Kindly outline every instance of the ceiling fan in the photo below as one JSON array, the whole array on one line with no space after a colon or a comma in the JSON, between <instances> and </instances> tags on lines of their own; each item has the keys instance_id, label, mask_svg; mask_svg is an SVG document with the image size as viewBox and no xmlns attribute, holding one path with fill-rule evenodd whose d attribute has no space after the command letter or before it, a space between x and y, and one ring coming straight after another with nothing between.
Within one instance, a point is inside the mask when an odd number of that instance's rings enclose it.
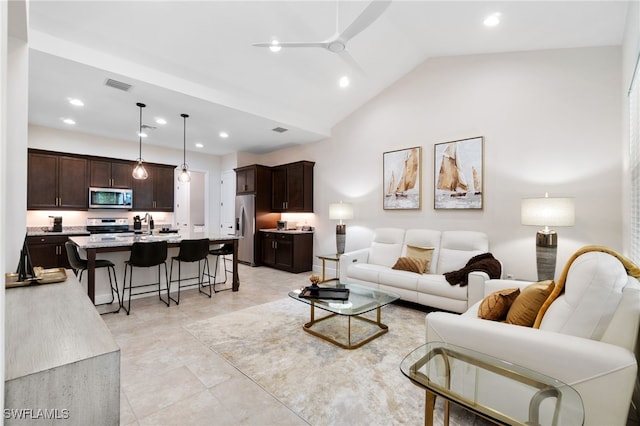
<instances>
[{"instance_id":1,"label":"ceiling fan","mask_svg":"<svg viewBox=\"0 0 640 426\"><path fill-rule=\"evenodd\" d=\"M300 47L316 47L323 48L339 55L348 63L355 68L362 71L357 63L348 52L346 46L348 41L364 30L380 17L391 3L391 0L374 0L366 7L344 31L339 32L338 21L336 24L336 33L330 38L326 40L318 42L280 42L276 40L271 42L255 43L252 46L261 47L269 47L273 51L277 51L281 48ZM338 9L336 6L336 21L337 21Z\"/></svg>"}]
</instances>

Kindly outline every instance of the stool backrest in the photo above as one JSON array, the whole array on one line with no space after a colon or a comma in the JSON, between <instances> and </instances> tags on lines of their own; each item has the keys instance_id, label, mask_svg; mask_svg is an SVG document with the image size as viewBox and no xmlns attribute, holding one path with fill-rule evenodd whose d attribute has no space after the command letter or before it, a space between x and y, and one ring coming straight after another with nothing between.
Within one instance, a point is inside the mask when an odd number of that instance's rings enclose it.
<instances>
[{"instance_id":1,"label":"stool backrest","mask_svg":"<svg viewBox=\"0 0 640 426\"><path fill-rule=\"evenodd\" d=\"M177 259L184 262L193 262L205 259L209 253L209 247L210 243L209 239L205 238L206 239L185 239L180 242L180 247L179 252Z\"/></svg>"},{"instance_id":2,"label":"stool backrest","mask_svg":"<svg viewBox=\"0 0 640 426\"><path fill-rule=\"evenodd\" d=\"M130 265L138 267L149 267L159 265L166 261L167 255L167 241L157 241L153 242L134 242L131 248L131 252L129 262Z\"/></svg>"},{"instance_id":3,"label":"stool backrest","mask_svg":"<svg viewBox=\"0 0 640 426\"><path fill-rule=\"evenodd\" d=\"M80 258L77 246L68 240L65 244L65 247L67 254L68 261L72 269L76 271L80 270L87 269L87 261Z\"/></svg>"}]
</instances>

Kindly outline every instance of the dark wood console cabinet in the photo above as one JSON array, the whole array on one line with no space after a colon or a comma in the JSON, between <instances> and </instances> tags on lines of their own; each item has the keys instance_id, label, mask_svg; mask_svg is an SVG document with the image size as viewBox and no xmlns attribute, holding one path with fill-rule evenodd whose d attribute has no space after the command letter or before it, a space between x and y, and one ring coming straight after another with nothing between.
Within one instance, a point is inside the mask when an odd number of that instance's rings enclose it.
<instances>
[{"instance_id":1,"label":"dark wood console cabinet","mask_svg":"<svg viewBox=\"0 0 640 426\"><path fill-rule=\"evenodd\" d=\"M261 232L262 262L264 265L294 273L298 273L312 270L313 250L313 233L289 233L267 232Z\"/></svg>"}]
</instances>

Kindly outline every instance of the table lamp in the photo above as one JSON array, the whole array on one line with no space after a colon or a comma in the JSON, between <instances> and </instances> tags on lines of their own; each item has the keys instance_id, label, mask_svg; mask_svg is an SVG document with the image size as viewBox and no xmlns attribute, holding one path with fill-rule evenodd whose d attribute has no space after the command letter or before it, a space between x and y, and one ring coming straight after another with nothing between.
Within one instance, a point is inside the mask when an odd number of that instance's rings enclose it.
<instances>
[{"instance_id":1,"label":"table lamp","mask_svg":"<svg viewBox=\"0 0 640 426\"><path fill-rule=\"evenodd\" d=\"M340 202L341 203L331 203L329 207L329 218L333 220L339 220L339 224L336 225L336 236L337 254L341 254L345 252L346 234L346 225L342 223L344 220L353 218L353 208L352 204Z\"/></svg>"},{"instance_id":2,"label":"table lamp","mask_svg":"<svg viewBox=\"0 0 640 426\"><path fill-rule=\"evenodd\" d=\"M538 280L553 280L555 273L557 249L557 233L549 228L551 226L573 226L575 221L575 215L574 198L550 198L546 192L544 198L527 198L522 200L521 207L521 223L525 225L544 226L544 228L538 231L536 237L536 253Z\"/></svg>"}]
</instances>

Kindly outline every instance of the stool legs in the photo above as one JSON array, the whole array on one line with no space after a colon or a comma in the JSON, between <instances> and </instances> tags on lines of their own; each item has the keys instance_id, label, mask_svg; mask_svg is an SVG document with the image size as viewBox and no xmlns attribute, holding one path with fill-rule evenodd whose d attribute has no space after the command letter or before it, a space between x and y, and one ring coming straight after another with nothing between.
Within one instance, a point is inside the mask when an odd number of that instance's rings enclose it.
<instances>
[{"instance_id":1,"label":"stool legs","mask_svg":"<svg viewBox=\"0 0 640 426\"><path fill-rule=\"evenodd\" d=\"M96 304L96 306L100 306L104 305L111 304L115 301L115 295L118 299L118 309L113 311L105 312L101 313L101 315L112 313L118 313L122 305L118 287L117 278L114 265L106 265L108 275L112 298L110 302L106 303ZM78 271L74 270L74 272L78 277L78 281L81 282L83 273L86 270L81 268L78 276ZM123 289L123 298L124 296L124 287ZM113 273L113 279L111 278Z\"/></svg>"},{"instance_id":2,"label":"stool legs","mask_svg":"<svg viewBox=\"0 0 640 426\"><path fill-rule=\"evenodd\" d=\"M209 274L209 265L207 257L203 258L204 264L200 267L202 261L198 260L198 276L190 278L185 278L185 280L197 279L199 292L204 294L211 298L212 294L210 278L208 279L208 283L206 286L205 283L204 276ZM178 282L177 299L172 298L174 297L169 296L171 300L173 300L178 306L180 301L180 293L182 285L181 268L181 261L176 258L172 258L170 272L170 282ZM173 267L174 261L178 261L178 280L172 280L173 274ZM201 289L206 287L210 288L208 293ZM205 269L207 270L207 274L205 274Z\"/></svg>"},{"instance_id":3,"label":"stool legs","mask_svg":"<svg viewBox=\"0 0 640 426\"><path fill-rule=\"evenodd\" d=\"M129 316L130 312L131 300L133 289L142 287L146 287L154 285L158 285L158 296L160 300L168 306L170 306L169 279L166 262L157 265L158 269L157 276L158 281L156 283L144 284L134 286L132 285L133 271L133 265L125 264L124 281L123 293L121 306ZM167 296L167 300L164 300L161 295L161 266L164 265ZM129 291L127 307L124 306L125 295L127 287L127 273L130 267L128 286ZM144 294L154 292L154 289L149 291L145 291L135 294Z\"/></svg>"}]
</instances>

